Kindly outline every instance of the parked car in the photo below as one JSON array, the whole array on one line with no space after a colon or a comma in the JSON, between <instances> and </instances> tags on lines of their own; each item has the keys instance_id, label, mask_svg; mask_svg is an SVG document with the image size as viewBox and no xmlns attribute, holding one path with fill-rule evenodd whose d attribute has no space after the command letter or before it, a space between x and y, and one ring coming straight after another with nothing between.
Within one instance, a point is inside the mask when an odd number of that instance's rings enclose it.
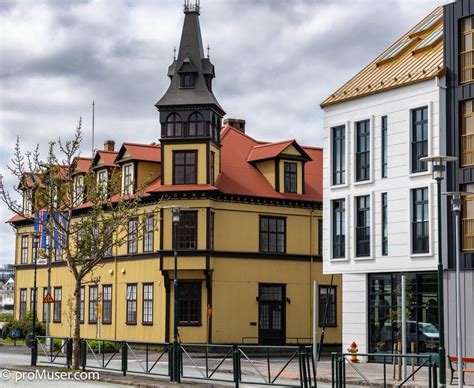
<instances>
[{"instance_id":1,"label":"parked car","mask_svg":"<svg viewBox=\"0 0 474 388\"><path fill-rule=\"evenodd\" d=\"M425 322L407 321L407 347L406 352L411 353L411 345L412 341L416 345L418 340L418 352L420 353L436 351L439 344L439 331L433 324ZM401 321L386 321L382 330L381 337L381 341L385 341L386 344L391 343L392 339L392 330L393 332L393 341L401 341ZM418 327L418 333L416 332Z\"/></svg>"}]
</instances>

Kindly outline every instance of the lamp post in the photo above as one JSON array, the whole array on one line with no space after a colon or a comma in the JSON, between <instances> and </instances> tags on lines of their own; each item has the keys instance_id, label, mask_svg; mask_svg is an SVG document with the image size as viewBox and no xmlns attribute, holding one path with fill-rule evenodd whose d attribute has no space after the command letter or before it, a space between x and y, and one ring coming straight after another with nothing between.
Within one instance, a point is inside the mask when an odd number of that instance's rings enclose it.
<instances>
[{"instance_id":1,"label":"lamp post","mask_svg":"<svg viewBox=\"0 0 474 388\"><path fill-rule=\"evenodd\" d=\"M433 156L431 157L424 157L420 159L421 161L432 164L432 175L437 184L437 202L438 232L438 256L437 277L438 305L439 344L438 352L439 356L439 383L440 387L446 387L446 357L445 348L444 325L444 284L442 252L442 231L441 186L446 169L446 164L457 160L457 158L452 156Z\"/></svg>"},{"instance_id":2,"label":"lamp post","mask_svg":"<svg viewBox=\"0 0 474 388\"><path fill-rule=\"evenodd\" d=\"M460 215L462 207L462 197L474 194L469 192L456 191L454 192L448 192L444 194L451 197L451 209L455 216L455 237L456 241L455 248L455 262L456 268L455 277L456 283L455 281L456 288L455 292L456 298L456 334L458 366L458 387L463 388L463 379L462 346L462 331L461 320L462 316L461 309L461 298L460 275L460 248L459 244L460 236Z\"/></svg>"},{"instance_id":3,"label":"lamp post","mask_svg":"<svg viewBox=\"0 0 474 388\"><path fill-rule=\"evenodd\" d=\"M174 278L173 282L174 302L174 326L173 349L173 370L172 372L173 376L172 380L176 382L180 381L179 363L178 350L178 310L179 306L178 293L178 253L177 251L178 247L177 228L179 224L180 220L181 213L179 207L172 207L173 238L174 262Z\"/></svg>"},{"instance_id":4,"label":"lamp post","mask_svg":"<svg viewBox=\"0 0 474 388\"><path fill-rule=\"evenodd\" d=\"M38 300L37 279L37 253L33 255L34 267L34 283L33 287L34 299L32 317L32 328L31 345L32 343L31 352L31 366L36 366L37 356L36 332L36 327L37 305ZM36 231L33 235L33 244L35 244L37 234ZM36 246L36 252L38 252L38 246Z\"/></svg>"}]
</instances>

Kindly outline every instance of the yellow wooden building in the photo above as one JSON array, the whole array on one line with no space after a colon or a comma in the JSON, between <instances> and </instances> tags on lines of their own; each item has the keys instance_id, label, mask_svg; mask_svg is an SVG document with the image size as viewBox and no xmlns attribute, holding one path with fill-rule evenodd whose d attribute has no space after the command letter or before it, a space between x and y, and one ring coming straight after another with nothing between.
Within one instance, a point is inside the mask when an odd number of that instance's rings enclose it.
<instances>
[{"instance_id":1,"label":"yellow wooden building","mask_svg":"<svg viewBox=\"0 0 474 388\"><path fill-rule=\"evenodd\" d=\"M97 175L97 182L103 181L116 168L121 174L121 195L130 194L146 180L148 200L141 208L149 217L139 238L130 237L127 244L111 252L84 285L81 294L81 337L161 342L173 339L173 279L174 275L173 242L177 244L179 291L179 336L183 343L239 343L286 344L311 342L312 331L313 281L317 281L320 323L327 303L326 344L341 344L341 278L335 275L330 289L331 276L322 275L321 239L322 211L322 149L301 146L294 140L275 142L258 141L246 134L245 120L227 119L222 122L225 113L212 91L214 65L204 56L199 23L199 7L185 8L185 17L179 52L167 72L171 82L168 90L156 104L160 114L161 131L160 144L125 143L116 151L111 140L91 159L81 159L74 178L80 182L84 173L91 168ZM15 318L21 317L33 304L33 258L37 251L33 236L33 225L15 216L10 221L16 229L16 271ZM68 304L73 292L73 277L58 251L52 262L51 284L54 301L51 310L51 336L70 336L72 327ZM38 269L37 285L41 303L47 285L47 269L43 266ZM181 206L181 218L174 237L170 206ZM46 311L39 302L38 318L44 320ZM125 226L133 234L134 219ZM154 203L160 202L159 212L152 212Z\"/></svg>"}]
</instances>

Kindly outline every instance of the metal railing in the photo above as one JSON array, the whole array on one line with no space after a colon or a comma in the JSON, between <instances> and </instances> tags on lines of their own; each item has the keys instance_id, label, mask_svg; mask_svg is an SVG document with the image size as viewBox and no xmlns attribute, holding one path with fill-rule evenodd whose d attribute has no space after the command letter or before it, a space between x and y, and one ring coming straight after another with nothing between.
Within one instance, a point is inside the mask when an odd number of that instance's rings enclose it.
<instances>
[{"instance_id":1,"label":"metal railing","mask_svg":"<svg viewBox=\"0 0 474 388\"><path fill-rule=\"evenodd\" d=\"M382 358L383 371L382 376L383 381L371 381L370 377L363 372L361 364L352 361L348 358L354 355L350 353L332 353L331 368L332 384L332 388L345 388L347 384L355 383L354 378L348 379L346 371L347 369L346 365L355 371L357 376L364 381L364 385L371 387L380 386L381 382L384 388L389 387L396 386L400 388L405 387L407 382L411 379L424 368L427 368L428 376L428 388L437 388L437 367L436 363L432 361L432 355L406 354L392 354L370 353L357 353L357 357L378 358ZM416 370L413 363L413 370L405 379L401 380L401 374L398 382L389 381L388 370L387 365L393 365L393 380L395 380L395 367L401 368L401 360L403 359L412 361L416 360Z\"/></svg>"},{"instance_id":2,"label":"metal railing","mask_svg":"<svg viewBox=\"0 0 474 388\"><path fill-rule=\"evenodd\" d=\"M70 367L72 363L72 339L68 337L55 337L37 336L32 350L36 352L36 362L39 362L49 364L63 365Z\"/></svg>"},{"instance_id":3,"label":"metal railing","mask_svg":"<svg viewBox=\"0 0 474 388\"><path fill-rule=\"evenodd\" d=\"M171 369L177 367L182 378L233 383L237 388L240 384L289 386L299 386L305 388L316 387L316 370L312 346L297 345L287 346L244 345L178 344L178 365L173 365L172 343L156 343L133 341L123 341L103 339L81 338L80 343L80 366L83 371L87 369L96 369L114 372L121 372L125 377L128 373L166 377L171 380ZM37 362L72 367L73 344L72 337L38 337L32 350L37 354Z\"/></svg>"}]
</instances>

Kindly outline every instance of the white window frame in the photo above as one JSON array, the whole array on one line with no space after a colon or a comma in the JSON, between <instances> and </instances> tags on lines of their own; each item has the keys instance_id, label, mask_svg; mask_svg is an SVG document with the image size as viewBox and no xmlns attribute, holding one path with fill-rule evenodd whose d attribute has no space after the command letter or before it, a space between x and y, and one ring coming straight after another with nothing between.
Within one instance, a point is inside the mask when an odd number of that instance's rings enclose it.
<instances>
[{"instance_id":1,"label":"white window frame","mask_svg":"<svg viewBox=\"0 0 474 388\"><path fill-rule=\"evenodd\" d=\"M77 175L74 179L73 201L73 203L76 205L82 204L84 200L84 177L81 175ZM80 186L78 185L79 183L80 181ZM78 190L80 187L80 193L79 190Z\"/></svg>"},{"instance_id":2,"label":"white window frame","mask_svg":"<svg viewBox=\"0 0 474 388\"><path fill-rule=\"evenodd\" d=\"M375 210L374 191L367 192L361 192L353 195L352 202L353 207L352 212L352 220L353 220L350 231L351 231L351 241L353 242L352 251L353 259L356 261L365 261L374 260L376 256L375 253L375 231L376 227L375 222ZM357 212L357 207L356 202L358 197L362 197L363 196L369 196L370 212L370 255L360 257L356 256L356 237L355 233Z\"/></svg>"},{"instance_id":3,"label":"white window frame","mask_svg":"<svg viewBox=\"0 0 474 388\"><path fill-rule=\"evenodd\" d=\"M375 115L367 115L359 118L353 119L351 127L352 131L351 138L352 142L351 149L351 166L352 182L354 186L365 185L370 184L374 182L375 162L374 134L375 128ZM365 120L369 120L369 128L370 134L369 138L370 152L370 166L369 179L362 181L356 181L356 152L357 134L356 125L357 123Z\"/></svg>"},{"instance_id":4,"label":"white window frame","mask_svg":"<svg viewBox=\"0 0 474 388\"><path fill-rule=\"evenodd\" d=\"M332 123L329 128L329 158L330 172L329 181L330 189L336 189L346 187L349 185L349 176L350 178L349 169L349 156L350 158L349 149L349 138L351 135L351 124L349 120L344 122L340 122ZM333 129L340 126L344 126L345 132L344 147L345 145L345 172L344 179L345 183L341 184L335 185L333 181L333 168L334 170L333 161Z\"/></svg>"},{"instance_id":5,"label":"white window frame","mask_svg":"<svg viewBox=\"0 0 474 388\"><path fill-rule=\"evenodd\" d=\"M107 190L107 186L108 182L107 183L108 177L108 172L106 169L102 169L97 172L97 184L98 188L100 186L102 187L104 192ZM102 180L101 177L102 174L105 174L105 179Z\"/></svg>"},{"instance_id":6,"label":"white window frame","mask_svg":"<svg viewBox=\"0 0 474 388\"><path fill-rule=\"evenodd\" d=\"M433 101L426 101L410 106L408 110L408 124L409 128L408 135L408 156L409 160L408 167L408 173L409 177L427 176L432 174L432 167L431 163L428 163L428 167L426 171L418 172L412 172L412 144L411 146L412 139L413 125L412 116L412 112L416 109L422 108L426 106L428 111L428 156L431 156L433 151L433 122L432 118L433 110Z\"/></svg>"},{"instance_id":7,"label":"white window frame","mask_svg":"<svg viewBox=\"0 0 474 388\"><path fill-rule=\"evenodd\" d=\"M434 252L433 247L433 220L432 222L433 212L432 205L435 203L433 198L434 192L432 183L420 184L409 186L408 192L409 204L410 204L409 209L410 214L409 215L409 256L412 258L421 258L432 257ZM428 252L420 253L413 253L413 235L412 231L413 213L413 190L423 188L428 188L428 229L429 233L428 246L429 249Z\"/></svg>"},{"instance_id":8,"label":"white window frame","mask_svg":"<svg viewBox=\"0 0 474 388\"><path fill-rule=\"evenodd\" d=\"M330 260L333 262L344 261L348 261L350 256L349 247L350 247L349 242L350 237L349 232L350 231L349 227L350 203L349 196L348 195L329 199L329 217L330 221L329 230L329 244ZM333 211L333 200L345 200L345 256L335 258L333 248L333 226L334 222Z\"/></svg>"},{"instance_id":9,"label":"white window frame","mask_svg":"<svg viewBox=\"0 0 474 388\"><path fill-rule=\"evenodd\" d=\"M133 190L134 174L134 167L133 163L127 163L122 166L122 195L129 195L133 194ZM125 185L125 181L126 177L125 176L125 172L127 167L130 167L131 171L130 176L130 183L129 181L127 188Z\"/></svg>"}]
</instances>

